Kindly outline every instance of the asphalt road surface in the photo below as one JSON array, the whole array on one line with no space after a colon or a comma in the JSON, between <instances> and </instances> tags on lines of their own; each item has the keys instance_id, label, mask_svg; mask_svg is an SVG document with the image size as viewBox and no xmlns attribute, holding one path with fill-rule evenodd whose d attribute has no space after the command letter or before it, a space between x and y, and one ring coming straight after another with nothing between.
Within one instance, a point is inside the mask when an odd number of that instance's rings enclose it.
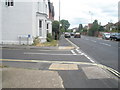
<instances>
[{"instance_id":1,"label":"asphalt road surface","mask_svg":"<svg viewBox=\"0 0 120 90\"><path fill-rule=\"evenodd\" d=\"M118 51L120 48L119 42L107 40L102 40L104 39L93 37L83 36L80 38L70 38L69 40L71 41L79 47L81 47L79 48L83 51L97 62L110 67L116 70L118 70Z\"/></svg>"},{"instance_id":2,"label":"asphalt road surface","mask_svg":"<svg viewBox=\"0 0 120 90\"><path fill-rule=\"evenodd\" d=\"M117 80L112 77L110 76L112 76L109 72L107 73L105 72L101 69L91 64L96 62L114 68L116 71L118 67L118 55L117 49L118 51L117 45L118 43L116 42L103 40L91 37L88 37L82 36L82 38L71 38L68 40L72 41L75 44L80 47L80 49L68 50L58 50L38 49L12 49L6 48L2 49L2 52L3 64L14 67L30 68L42 70L48 70L57 71L62 79L63 80L63 84L65 88L118 88L118 84ZM67 43L65 39L63 43ZM61 64L61 62L64 62L64 64ZM89 64L84 64L84 63L88 63ZM60 68L60 67L64 67L64 68ZM68 68L67 70L66 68L67 66ZM6 61L9 60L11 61ZM57 65L58 63L58 67Z\"/></svg>"}]
</instances>

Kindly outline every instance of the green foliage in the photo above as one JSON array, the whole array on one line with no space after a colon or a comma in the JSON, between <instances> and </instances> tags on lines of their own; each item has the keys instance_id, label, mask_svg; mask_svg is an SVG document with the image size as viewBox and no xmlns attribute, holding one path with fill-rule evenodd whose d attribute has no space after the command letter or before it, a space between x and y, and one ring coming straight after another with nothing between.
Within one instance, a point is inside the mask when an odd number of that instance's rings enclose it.
<instances>
[{"instance_id":1,"label":"green foliage","mask_svg":"<svg viewBox=\"0 0 120 90\"><path fill-rule=\"evenodd\" d=\"M68 20L63 20L65 19L61 20L60 22L62 25L62 29L66 30L65 31L65 33L70 26L70 24Z\"/></svg>"},{"instance_id":2,"label":"green foliage","mask_svg":"<svg viewBox=\"0 0 120 90\"><path fill-rule=\"evenodd\" d=\"M106 31L105 30L103 26L99 26L99 29L97 30L104 32L102 31Z\"/></svg>"},{"instance_id":3,"label":"green foliage","mask_svg":"<svg viewBox=\"0 0 120 90\"><path fill-rule=\"evenodd\" d=\"M88 35L93 36L95 36L95 32L97 32L99 28L98 21L96 19L93 23L92 27L89 29L89 31Z\"/></svg>"},{"instance_id":4,"label":"green foliage","mask_svg":"<svg viewBox=\"0 0 120 90\"><path fill-rule=\"evenodd\" d=\"M51 34L49 32L47 35L47 42L52 42L53 40L53 38Z\"/></svg>"},{"instance_id":5,"label":"green foliage","mask_svg":"<svg viewBox=\"0 0 120 90\"><path fill-rule=\"evenodd\" d=\"M60 35L58 34L60 33L59 28L59 22L57 21L53 21L52 26L52 30L54 39L57 40L58 40Z\"/></svg>"},{"instance_id":6,"label":"green foliage","mask_svg":"<svg viewBox=\"0 0 120 90\"><path fill-rule=\"evenodd\" d=\"M40 41L39 37L35 37L33 41L33 45L37 45L41 42Z\"/></svg>"},{"instance_id":7,"label":"green foliage","mask_svg":"<svg viewBox=\"0 0 120 90\"><path fill-rule=\"evenodd\" d=\"M54 32L58 32L59 30L59 22L57 21L53 21L52 26L52 31Z\"/></svg>"},{"instance_id":8,"label":"green foliage","mask_svg":"<svg viewBox=\"0 0 120 90\"><path fill-rule=\"evenodd\" d=\"M83 29L83 25L81 24L79 24L78 30L80 33Z\"/></svg>"}]
</instances>

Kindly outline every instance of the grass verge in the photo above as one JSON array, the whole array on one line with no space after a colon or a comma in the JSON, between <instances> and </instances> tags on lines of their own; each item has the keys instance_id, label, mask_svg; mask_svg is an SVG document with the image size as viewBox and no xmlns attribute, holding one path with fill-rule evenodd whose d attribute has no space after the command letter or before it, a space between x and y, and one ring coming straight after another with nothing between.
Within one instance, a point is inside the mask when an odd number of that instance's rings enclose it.
<instances>
[{"instance_id":1,"label":"grass verge","mask_svg":"<svg viewBox=\"0 0 120 90\"><path fill-rule=\"evenodd\" d=\"M57 46L58 45L58 41L54 40L50 42L40 43L35 46L42 46L40 47L44 46L44 47Z\"/></svg>"}]
</instances>

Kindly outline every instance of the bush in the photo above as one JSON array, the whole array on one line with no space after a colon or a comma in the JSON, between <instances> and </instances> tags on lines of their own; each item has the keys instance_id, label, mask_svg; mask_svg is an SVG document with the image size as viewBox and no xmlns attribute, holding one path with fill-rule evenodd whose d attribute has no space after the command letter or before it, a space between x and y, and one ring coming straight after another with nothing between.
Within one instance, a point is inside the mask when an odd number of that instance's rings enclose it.
<instances>
[{"instance_id":1,"label":"bush","mask_svg":"<svg viewBox=\"0 0 120 90\"><path fill-rule=\"evenodd\" d=\"M49 32L47 35L47 42L52 42L53 40L53 38L51 34Z\"/></svg>"},{"instance_id":2,"label":"bush","mask_svg":"<svg viewBox=\"0 0 120 90\"><path fill-rule=\"evenodd\" d=\"M39 37L35 37L33 41L33 45L37 45L41 42L40 41Z\"/></svg>"}]
</instances>

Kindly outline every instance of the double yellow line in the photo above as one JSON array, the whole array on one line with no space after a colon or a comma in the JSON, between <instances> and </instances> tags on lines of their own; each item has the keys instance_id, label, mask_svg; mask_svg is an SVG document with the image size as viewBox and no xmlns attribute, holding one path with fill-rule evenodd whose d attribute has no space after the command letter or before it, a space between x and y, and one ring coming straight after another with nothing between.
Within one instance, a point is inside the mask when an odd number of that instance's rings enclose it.
<instances>
[{"instance_id":1,"label":"double yellow line","mask_svg":"<svg viewBox=\"0 0 120 90\"><path fill-rule=\"evenodd\" d=\"M120 73L118 71L104 65L100 64L92 63L82 62L78 62L64 61L54 61L40 60L26 60L12 59L0 59L0 61L7 61L20 62L35 62L48 63L58 63L60 64L65 63L72 64L76 64L80 65L78 64L91 65L98 66L99 67L107 70L111 72L115 75L120 78Z\"/></svg>"}]
</instances>

